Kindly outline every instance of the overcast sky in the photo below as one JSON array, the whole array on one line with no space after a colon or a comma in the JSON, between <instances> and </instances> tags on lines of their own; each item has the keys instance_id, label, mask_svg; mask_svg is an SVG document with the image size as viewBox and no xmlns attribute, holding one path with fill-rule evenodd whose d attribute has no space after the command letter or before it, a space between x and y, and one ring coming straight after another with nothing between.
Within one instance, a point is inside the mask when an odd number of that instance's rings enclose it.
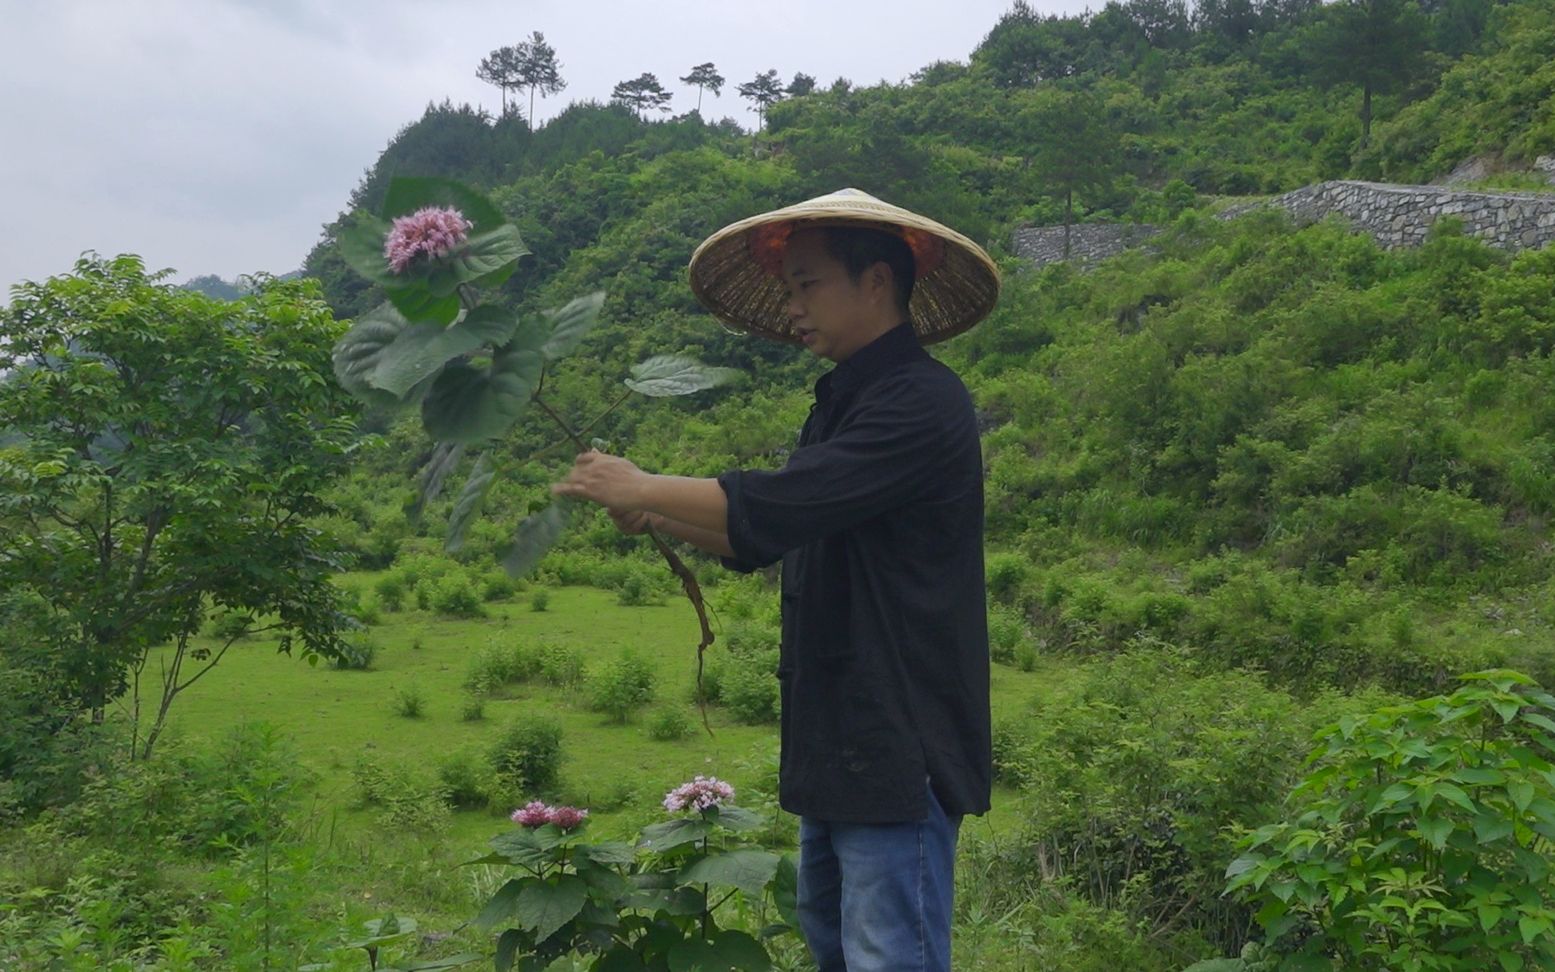
<instances>
[{"instance_id":1,"label":"overcast sky","mask_svg":"<svg viewBox=\"0 0 1555 972\"><path fill-rule=\"evenodd\" d=\"M81 251L139 253L151 268L173 268L179 281L212 272L230 280L245 272L294 270L397 130L419 117L428 101L470 102L498 112L499 91L473 78L477 63L494 48L522 41L537 29L557 51L567 89L535 106L541 124L573 99L607 100L614 83L650 71L675 92L675 113L694 108L696 92L677 81L695 64L711 60L728 81L721 97L703 100L704 117L755 120L733 87L772 67L786 80L801 70L827 84L840 75L860 84L899 80L935 60L966 60L1011 0L791 0L779 4L737 0L5 0L0 0L0 183L7 192L8 225L0 236L0 304L14 282L68 272ZM1047 13L1082 9L1084 0L1047 0L1033 5Z\"/></svg>"}]
</instances>

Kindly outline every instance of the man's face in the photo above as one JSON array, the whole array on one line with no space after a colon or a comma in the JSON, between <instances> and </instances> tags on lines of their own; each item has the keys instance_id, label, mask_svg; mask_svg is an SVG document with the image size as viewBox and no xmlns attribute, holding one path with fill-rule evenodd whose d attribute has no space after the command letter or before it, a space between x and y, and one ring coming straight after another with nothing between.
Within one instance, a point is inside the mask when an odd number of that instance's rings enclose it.
<instances>
[{"instance_id":1,"label":"man's face","mask_svg":"<svg viewBox=\"0 0 1555 972\"><path fill-rule=\"evenodd\" d=\"M869 287L871 271L867 270L858 281L851 280L843 264L827 252L821 230L796 232L788 241L783 264L783 279L788 295L787 309L790 320L806 346L816 356L840 363L875 336L866 326L875 310Z\"/></svg>"}]
</instances>

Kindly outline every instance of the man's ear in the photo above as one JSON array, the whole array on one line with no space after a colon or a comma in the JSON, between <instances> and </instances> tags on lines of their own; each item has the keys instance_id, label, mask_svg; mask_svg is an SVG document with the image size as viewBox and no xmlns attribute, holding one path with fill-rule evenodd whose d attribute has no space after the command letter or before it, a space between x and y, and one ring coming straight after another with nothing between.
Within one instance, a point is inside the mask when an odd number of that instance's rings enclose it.
<instances>
[{"instance_id":1,"label":"man's ear","mask_svg":"<svg viewBox=\"0 0 1555 972\"><path fill-rule=\"evenodd\" d=\"M866 270L866 281L869 285L870 295L873 300L895 301L895 290L893 277L889 265L883 261L877 261Z\"/></svg>"}]
</instances>

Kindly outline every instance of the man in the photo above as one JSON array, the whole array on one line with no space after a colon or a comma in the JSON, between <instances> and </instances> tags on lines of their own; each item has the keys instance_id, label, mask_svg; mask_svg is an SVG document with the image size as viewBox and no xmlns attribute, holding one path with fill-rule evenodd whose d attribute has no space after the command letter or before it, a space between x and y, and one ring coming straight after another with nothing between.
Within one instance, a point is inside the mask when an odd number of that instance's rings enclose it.
<instances>
[{"instance_id":1,"label":"man","mask_svg":"<svg viewBox=\"0 0 1555 972\"><path fill-rule=\"evenodd\" d=\"M555 492L602 503L627 533L651 526L718 555L733 569L748 571L782 560L781 740L780 803L801 818L798 909L803 933L822 972L907 972L949 969L954 854L961 817L987 811L991 776L986 617L982 549L982 466L972 402L960 380L920 347L970 327L988 313L998 295L998 271L976 245L943 226L850 189L728 226L699 246L690 267L693 291L722 320L764 336L797 342L837 366L816 383L815 403L794 452L780 471L731 471L711 480L649 475L619 457L584 453Z\"/></svg>"}]
</instances>

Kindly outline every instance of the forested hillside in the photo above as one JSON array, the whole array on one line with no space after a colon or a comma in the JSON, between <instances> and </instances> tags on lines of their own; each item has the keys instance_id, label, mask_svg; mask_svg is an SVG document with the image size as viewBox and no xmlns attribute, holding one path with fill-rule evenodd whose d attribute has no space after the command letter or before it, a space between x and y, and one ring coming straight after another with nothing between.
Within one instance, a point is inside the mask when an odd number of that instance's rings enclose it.
<instances>
[{"instance_id":1,"label":"forested hillside","mask_svg":"<svg viewBox=\"0 0 1555 972\"><path fill-rule=\"evenodd\" d=\"M762 941L762 957L730 967L806 969L803 947L785 930L778 853L793 849L792 821L775 812L775 576L736 577L686 552L713 605L719 637L705 673L715 735L703 740L690 699L691 611L649 545L586 513L537 568L516 582L495 565L567 464L571 447L534 408L484 456L500 474L460 548L445 551L445 531L473 456L423 512L417 505L434 447L417 414L347 405L321 386L326 345L385 298L339 255L338 239L399 175L443 176L479 188L520 231L530 251L498 299L526 316L602 289L601 323L545 377L545 401L590 437L655 472L712 475L733 467L776 467L786 458L825 366L801 352L723 329L694 302L685 265L716 229L751 214L852 185L984 242L1004 272L1001 303L988 321L932 350L966 379L982 429L998 792L990 818L966 824L959 854L956 967L1001 971L1523 970L1555 963L1555 248L1507 252L1441 222L1418 248L1385 250L1337 222L1295 227L1276 211L1230 219L1226 207L1326 179L1429 182L1477 159L1478 187L1555 192L1534 163L1555 153L1555 0L1137 0L1076 17L1047 17L1020 0L961 58L874 86L757 77L754 129L696 113L648 121L649 75L620 84L612 103L576 102L532 129L523 110L533 92L517 85L501 118L446 101L405 125L289 281L257 281L236 304L174 291L133 262L83 263L74 278L32 287L0 318L47 365L87 358L80 376L0 384L0 964L19 968L271 968L272 922L293 963L390 942L397 957L512 956L503 921L572 934L612 927L634 965L578 954L518 955L519 969L690 968L579 898L554 927L527 912L496 865L511 860L555 890L584 867L699 886L708 918ZM738 776L742 805L772 815L725 846L760 856L765 883L744 874L715 908L702 881L670 878L685 858L601 844L591 865L578 833L528 845L519 817L474 871L453 867L531 798L592 808L600 840L665 826L654 772ZM125 412L96 347L76 346L45 327L50 316L87 321L113 354L162 354L159 319L187 333L179 354L221 356L220 382L179 381L200 368L180 357L147 409L185 436L145 463L124 515L136 530L105 544L85 515L108 501L105 477L82 473L121 449ZM1009 252L1017 226L1138 221L1164 227L1148 246L1091 267L1026 267ZM688 353L741 379L687 398L630 398L615 406L630 366L653 354ZM220 661L170 715L166 755L139 734L146 684L170 661ZM201 564L224 583L148 628L131 598L108 597L146 574L175 588L179 565ZM319 625L317 656L334 664L289 664L247 626L274 616ZM255 453L204 439L200 396L230 394ZM65 435L48 395L67 395L85 446L25 451L47 435ZM696 908L656 915L656 934L697 938ZM135 642L107 654L113 627L92 606L111 602ZM384 912L418 916L427 937L395 932ZM263 509L241 532L221 517L246 501ZM275 600L267 587L296 574L305 597ZM241 307L241 338L222 340L224 307ZM353 622L343 623L323 581L332 574ZM255 543L281 551L269 562L243 555Z\"/></svg>"}]
</instances>

